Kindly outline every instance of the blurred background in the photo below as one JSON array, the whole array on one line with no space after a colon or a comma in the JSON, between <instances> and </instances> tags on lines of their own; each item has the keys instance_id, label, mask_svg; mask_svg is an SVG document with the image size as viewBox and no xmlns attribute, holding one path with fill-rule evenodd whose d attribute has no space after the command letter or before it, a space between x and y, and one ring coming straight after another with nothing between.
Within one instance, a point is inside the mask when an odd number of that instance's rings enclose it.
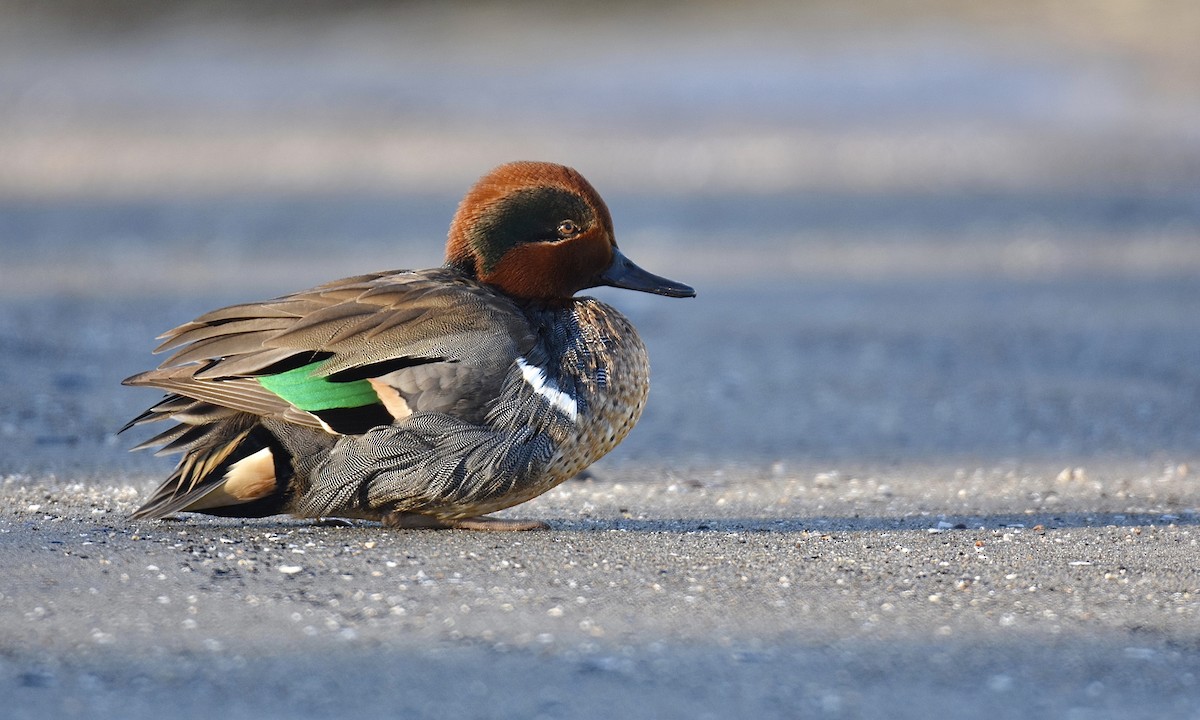
<instances>
[{"instance_id":1,"label":"blurred background","mask_svg":"<svg viewBox=\"0 0 1200 720\"><path fill-rule=\"evenodd\" d=\"M639 325L651 348L656 386L644 421L611 461L707 468L735 465L785 473L790 464L894 459L956 464L1011 458L1073 463L1101 457L1172 463L1196 456L1200 436L1200 4L1186 0L661 3L179 2L0 2L0 474L161 474L166 461L126 455L112 431L157 395L118 387L119 379L152 365L152 336L217 305L257 299L375 268L436 266L450 217L464 190L487 169L510 159L549 159L579 168L607 198L623 249L641 265L699 288L695 302L604 292Z\"/></svg>"}]
</instances>

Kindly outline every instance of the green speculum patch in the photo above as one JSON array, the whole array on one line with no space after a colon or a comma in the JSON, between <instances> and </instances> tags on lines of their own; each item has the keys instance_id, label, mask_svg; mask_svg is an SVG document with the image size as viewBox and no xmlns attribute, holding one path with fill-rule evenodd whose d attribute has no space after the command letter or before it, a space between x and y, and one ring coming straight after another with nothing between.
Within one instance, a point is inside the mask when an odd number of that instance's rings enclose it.
<instances>
[{"instance_id":1,"label":"green speculum patch","mask_svg":"<svg viewBox=\"0 0 1200 720\"><path fill-rule=\"evenodd\" d=\"M335 382L313 374L321 362L314 362L286 372L258 378L259 382L263 387L301 410L312 412L333 409L352 408L379 403L378 395L367 380L358 380L350 382Z\"/></svg>"}]
</instances>

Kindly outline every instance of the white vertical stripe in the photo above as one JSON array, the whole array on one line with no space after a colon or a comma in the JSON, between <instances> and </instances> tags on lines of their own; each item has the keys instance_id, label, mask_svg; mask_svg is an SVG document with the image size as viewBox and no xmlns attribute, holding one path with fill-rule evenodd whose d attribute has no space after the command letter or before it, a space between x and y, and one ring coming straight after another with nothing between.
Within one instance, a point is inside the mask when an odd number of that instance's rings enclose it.
<instances>
[{"instance_id":1,"label":"white vertical stripe","mask_svg":"<svg viewBox=\"0 0 1200 720\"><path fill-rule=\"evenodd\" d=\"M564 414L573 422L578 418L578 406L576 400L568 394L563 392L547 379L546 375L541 368L527 363L524 358L518 357L517 362L521 369L523 378L533 389L537 393L549 401L552 406Z\"/></svg>"}]
</instances>

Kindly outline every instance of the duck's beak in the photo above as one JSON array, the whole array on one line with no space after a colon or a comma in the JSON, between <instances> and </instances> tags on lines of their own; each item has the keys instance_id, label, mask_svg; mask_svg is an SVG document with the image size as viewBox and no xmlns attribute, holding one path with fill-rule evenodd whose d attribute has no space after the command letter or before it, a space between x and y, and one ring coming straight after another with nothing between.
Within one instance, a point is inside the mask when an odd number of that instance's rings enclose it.
<instances>
[{"instance_id":1,"label":"duck's beak","mask_svg":"<svg viewBox=\"0 0 1200 720\"><path fill-rule=\"evenodd\" d=\"M596 284L657 294L672 297L695 297L696 293L692 287L653 274L641 268L630 260L614 246L612 262L606 271L601 274Z\"/></svg>"}]
</instances>

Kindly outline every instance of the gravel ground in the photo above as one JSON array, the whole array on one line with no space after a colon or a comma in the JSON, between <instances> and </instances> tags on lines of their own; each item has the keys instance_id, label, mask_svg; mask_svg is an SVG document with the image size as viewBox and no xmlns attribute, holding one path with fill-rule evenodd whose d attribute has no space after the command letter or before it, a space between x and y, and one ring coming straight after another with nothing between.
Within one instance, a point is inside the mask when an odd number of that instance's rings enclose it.
<instances>
[{"instance_id":1,"label":"gravel ground","mask_svg":"<svg viewBox=\"0 0 1200 720\"><path fill-rule=\"evenodd\" d=\"M1197 374L1176 359L1195 356L1200 293L1191 279L801 283L748 288L708 275L694 304L616 294L650 341L656 384L646 416L628 441L586 479L573 481L509 514L546 519L553 531L527 534L390 531L368 524L328 527L281 519L239 522L190 516L176 522L129 521L126 515L167 471L169 461L127 453L111 429L156 396L117 386L119 378L147 364L148 337L224 296L155 301L102 297L4 300L2 365L11 399L2 412L0 543L0 684L15 717L90 716L157 717L167 704L180 716L315 717L340 712L406 716L664 717L927 716L931 713L992 716L1195 717L1200 691L1200 486L1194 481ZM773 303L797 309L791 321L756 311Z\"/></svg>"},{"instance_id":2,"label":"gravel ground","mask_svg":"<svg viewBox=\"0 0 1200 720\"><path fill-rule=\"evenodd\" d=\"M932 713L997 717L1195 717L1200 678L1200 576L1196 568L1200 495L1185 468L1103 467L1059 473L1015 467L961 471L941 478L938 469L900 465L855 473L671 474L625 470L625 479L577 480L520 510L554 525L550 532L517 535L382 531L378 526L326 527L285 520L133 522L124 519L145 486L5 482L0 523L0 563L11 569L0 598L0 683L17 717L88 716L158 717L164 705L180 716L319 717L337 712L407 716L663 717L928 716Z\"/></svg>"}]
</instances>

